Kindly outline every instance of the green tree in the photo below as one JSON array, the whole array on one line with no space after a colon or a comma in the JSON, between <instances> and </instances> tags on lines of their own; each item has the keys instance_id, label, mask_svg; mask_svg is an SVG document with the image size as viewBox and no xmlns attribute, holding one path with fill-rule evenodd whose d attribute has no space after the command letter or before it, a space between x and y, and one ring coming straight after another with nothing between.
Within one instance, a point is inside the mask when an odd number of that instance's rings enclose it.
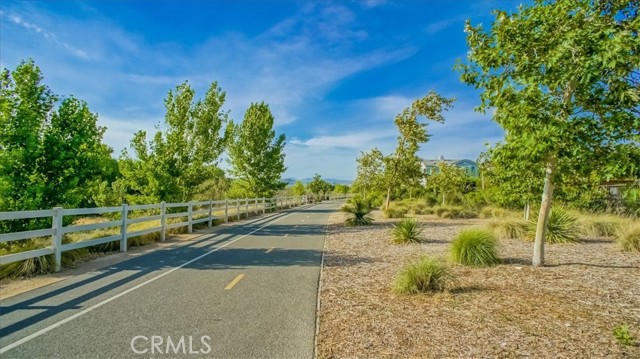
<instances>
[{"instance_id":1,"label":"green tree","mask_svg":"<svg viewBox=\"0 0 640 359\"><path fill-rule=\"evenodd\" d=\"M32 61L21 62L13 72L3 68L0 80L0 210L5 211L44 209L42 194L45 183L36 165L43 153L42 140L42 135L57 98L46 85L42 84L43 76L38 66Z\"/></svg>"},{"instance_id":2,"label":"green tree","mask_svg":"<svg viewBox=\"0 0 640 359\"><path fill-rule=\"evenodd\" d=\"M365 198L373 192L373 191L380 190L384 187L384 177L383 179L385 165L383 153L377 148L374 148L368 152L361 152L361 156L356 159L357 165L357 176L353 185L354 189L362 192L362 197Z\"/></svg>"},{"instance_id":3,"label":"green tree","mask_svg":"<svg viewBox=\"0 0 640 359\"><path fill-rule=\"evenodd\" d=\"M385 209L389 207L391 192L394 188L404 188L410 190L419 187L424 175L420 159L417 155L421 144L426 143L430 137L427 131L427 124L418 122L418 116L423 116L430 120L443 123L444 119L441 113L451 108L455 99L443 97L434 91L430 91L426 96L413 102L411 106L405 109L397 115L394 121L398 130L397 145L395 153L385 158L385 170L384 181L386 185L387 194L385 204Z\"/></svg>"},{"instance_id":4,"label":"green tree","mask_svg":"<svg viewBox=\"0 0 640 359\"><path fill-rule=\"evenodd\" d=\"M564 0L550 1L536 0L532 6L521 6L516 14L495 11L496 19L489 31L485 31L481 25L474 27L466 23L467 41L470 49L466 63L459 65L463 81L482 90L480 110L495 109L494 120L504 128L507 134L506 141L514 148L518 148L518 157L544 166L544 183L535 239L532 265L538 266L544 265L544 243L557 173L567 158L579 164L576 168L598 168L605 169L614 147L625 141L632 141L638 146L640 126L639 106L640 100L640 55L638 11L640 0Z\"/></svg>"},{"instance_id":5,"label":"green tree","mask_svg":"<svg viewBox=\"0 0 640 359\"><path fill-rule=\"evenodd\" d=\"M300 181L296 181L293 185L291 189L292 192L294 196L303 196L306 192L306 190L304 184Z\"/></svg>"},{"instance_id":6,"label":"green tree","mask_svg":"<svg viewBox=\"0 0 640 359\"><path fill-rule=\"evenodd\" d=\"M228 112L222 110L226 95L214 81L202 100L195 100L195 92L187 81L169 92L165 101L166 114L164 124L149 144L145 130L137 132L130 144L135 156L131 157L126 150L120 158L120 170L127 186L129 202L151 203L161 201L190 201L200 192L204 183L212 180L216 182L222 181L223 174L217 166L221 154L224 150L230 134L230 126L225 127L228 121Z\"/></svg>"},{"instance_id":7,"label":"green tree","mask_svg":"<svg viewBox=\"0 0 640 359\"><path fill-rule=\"evenodd\" d=\"M321 178L321 175L316 173L313 178L312 181L307 184L307 187L310 193L314 194L316 200L319 200L321 198L321 194L327 191L328 186L330 186L330 184Z\"/></svg>"},{"instance_id":8,"label":"green tree","mask_svg":"<svg viewBox=\"0 0 640 359\"><path fill-rule=\"evenodd\" d=\"M442 205L446 205L448 199L450 202L453 198L462 196L464 192L466 183L468 182L468 177L465 170L454 165L443 162L437 163L437 171L427 177L426 184L427 190L432 190L438 196L442 197Z\"/></svg>"},{"instance_id":9,"label":"green tree","mask_svg":"<svg viewBox=\"0 0 640 359\"><path fill-rule=\"evenodd\" d=\"M104 181L109 183L116 179L117 171L117 164L111 157L112 149L101 142L106 128L97 125L98 116L90 111L86 103L73 97L69 97L63 100L56 111L52 114L50 123L45 129L43 135L43 151L37 162L38 169L44 179L43 202L50 206L80 207L93 205L92 200L92 192L97 182Z\"/></svg>"},{"instance_id":10,"label":"green tree","mask_svg":"<svg viewBox=\"0 0 640 359\"><path fill-rule=\"evenodd\" d=\"M15 71L3 70L0 81L0 210L23 210L49 208L56 206L75 207L93 205L94 191L100 188L99 183L113 181L117 175L117 166L111 155L111 149L102 143L105 128L97 126L97 115L91 113L86 103L71 96L65 99L55 108L57 98L42 81L41 70L30 60L18 65Z\"/></svg>"},{"instance_id":11,"label":"green tree","mask_svg":"<svg viewBox=\"0 0 640 359\"><path fill-rule=\"evenodd\" d=\"M286 184L281 181L281 177L285 170L284 159L285 155L283 151L286 138L284 134L277 136L273 128L274 124L274 118L267 104L262 103L252 103L246 111L243 122L237 126L232 121L230 125L233 135L233 140L230 144L228 150L231 167L231 174L242 180L241 184L245 187L247 194L252 197L272 197L276 191L283 188Z\"/></svg>"},{"instance_id":12,"label":"green tree","mask_svg":"<svg viewBox=\"0 0 640 359\"><path fill-rule=\"evenodd\" d=\"M334 192L337 194L344 195L348 194L350 189L349 186L342 184L336 184L334 187Z\"/></svg>"}]
</instances>

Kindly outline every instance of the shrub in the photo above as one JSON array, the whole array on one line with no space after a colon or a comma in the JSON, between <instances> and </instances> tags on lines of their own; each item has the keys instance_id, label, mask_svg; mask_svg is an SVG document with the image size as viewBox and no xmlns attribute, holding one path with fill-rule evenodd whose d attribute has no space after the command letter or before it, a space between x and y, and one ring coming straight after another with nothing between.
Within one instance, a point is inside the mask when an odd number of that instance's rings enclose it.
<instances>
[{"instance_id":1,"label":"shrub","mask_svg":"<svg viewBox=\"0 0 640 359\"><path fill-rule=\"evenodd\" d=\"M578 220L580 231L583 235L594 238L609 237L615 236L615 235L622 224L622 219L612 215L602 215L598 216L580 216Z\"/></svg>"},{"instance_id":2,"label":"shrub","mask_svg":"<svg viewBox=\"0 0 640 359\"><path fill-rule=\"evenodd\" d=\"M480 210L479 214L479 218L504 218L513 216L513 213L510 211L502 208L494 207L484 207Z\"/></svg>"},{"instance_id":3,"label":"shrub","mask_svg":"<svg viewBox=\"0 0 640 359\"><path fill-rule=\"evenodd\" d=\"M578 240L579 234L577 218L572 214L560 206L552 209L548 220L546 238L546 243L573 243ZM537 222L537 217L529 222L527 237L528 239L533 240L535 237Z\"/></svg>"},{"instance_id":4,"label":"shrub","mask_svg":"<svg viewBox=\"0 0 640 359\"><path fill-rule=\"evenodd\" d=\"M636 223L632 224L629 224L620 228L619 229L616 234L616 241L620 247L622 251L633 252L631 251L640 252L640 223Z\"/></svg>"},{"instance_id":5,"label":"shrub","mask_svg":"<svg viewBox=\"0 0 640 359\"><path fill-rule=\"evenodd\" d=\"M442 217L442 214L446 212L449 212L449 207L441 206L436 206L438 207L434 207L434 211L437 216Z\"/></svg>"},{"instance_id":6,"label":"shrub","mask_svg":"<svg viewBox=\"0 0 640 359\"><path fill-rule=\"evenodd\" d=\"M621 324L621 325L616 326L613 331L614 336L621 344L625 345L630 346L634 344L634 339L629 330L629 326L625 324Z\"/></svg>"},{"instance_id":7,"label":"shrub","mask_svg":"<svg viewBox=\"0 0 640 359\"><path fill-rule=\"evenodd\" d=\"M403 207L389 207L384 211L386 219L387 218L404 218L407 212L407 209Z\"/></svg>"},{"instance_id":8,"label":"shrub","mask_svg":"<svg viewBox=\"0 0 640 359\"><path fill-rule=\"evenodd\" d=\"M450 219L463 218L476 218L477 214L473 211L464 208L459 206L438 206L440 207L435 207L434 211L439 217L444 218Z\"/></svg>"},{"instance_id":9,"label":"shrub","mask_svg":"<svg viewBox=\"0 0 640 359\"><path fill-rule=\"evenodd\" d=\"M415 219L409 218L405 218L397 224L393 226L392 232L393 238L393 243L399 244L410 243L418 243L422 242L420 235L423 230L422 226Z\"/></svg>"},{"instance_id":10,"label":"shrub","mask_svg":"<svg viewBox=\"0 0 640 359\"><path fill-rule=\"evenodd\" d=\"M435 213L435 210L433 208L427 207L428 208L424 208L421 212L421 214L426 215L431 215Z\"/></svg>"},{"instance_id":11,"label":"shrub","mask_svg":"<svg viewBox=\"0 0 640 359\"><path fill-rule=\"evenodd\" d=\"M490 266L500 263L496 248L497 242L496 237L490 232L480 229L468 229L460 232L453 241L450 248L450 255L452 260L456 263L474 266Z\"/></svg>"},{"instance_id":12,"label":"shrub","mask_svg":"<svg viewBox=\"0 0 640 359\"><path fill-rule=\"evenodd\" d=\"M450 289L455 279L455 278L450 268L443 264L427 257L423 257L417 261L410 263L404 267L396 279L393 288L396 293L405 294L415 294L429 292L442 292Z\"/></svg>"},{"instance_id":13,"label":"shrub","mask_svg":"<svg viewBox=\"0 0 640 359\"><path fill-rule=\"evenodd\" d=\"M487 227L494 232L495 235L500 239L516 239L523 238L526 236L528 225L528 221L511 218L502 218L500 219L495 219L488 223Z\"/></svg>"},{"instance_id":14,"label":"shrub","mask_svg":"<svg viewBox=\"0 0 640 359\"><path fill-rule=\"evenodd\" d=\"M355 226L366 225L371 224L373 220L369 215L372 210L370 208L367 203L363 200L356 199L351 203L346 205L342 207L342 211L343 211L352 215L346 220L346 224Z\"/></svg>"},{"instance_id":15,"label":"shrub","mask_svg":"<svg viewBox=\"0 0 640 359\"><path fill-rule=\"evenodd\" d=\"M431 196L425 196L425 201L428 206L433 206L439 203L437 197L429 195Z\"/></svg>"}]
</instances>

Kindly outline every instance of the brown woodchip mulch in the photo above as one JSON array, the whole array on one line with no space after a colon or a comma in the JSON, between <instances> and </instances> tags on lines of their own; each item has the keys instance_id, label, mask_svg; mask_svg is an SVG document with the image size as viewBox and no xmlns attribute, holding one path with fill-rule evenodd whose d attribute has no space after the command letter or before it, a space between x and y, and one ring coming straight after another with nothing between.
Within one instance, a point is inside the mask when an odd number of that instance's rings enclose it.
<instances>
[{"instance_id":1,"label":"brown woodchip mulch","mask_svg":"<svg viewBox=\"0 0 640 359\"><path fill-rule=\"evenodd\" d=\"M320 323L317 352L320 358L640 358L640 254L620 252L611 239L584 239L577 245L546 245L547 267L535 268L530 266L532 243L520 240L504 240L500 242L500 254L504 264L489 268L453 267L458 279L455 288L449 293L408 296L394 294L391 289L393 280L405 263L425 255L446 259L448 246L456 234L464 227L484 224L483 220L445 220L419 216L426 228L423 233L426 243L410 245L394 245L390 243L390 227L396 220L381 219L381 213L375 213L376 221L374 225L363 227L344 227L344 213L333 214L328 231L321 287ZM612 329L623 322L630 325L632 335L636 338L636 346L624 346L615 339Z\"/></svg>"}]
</instances>

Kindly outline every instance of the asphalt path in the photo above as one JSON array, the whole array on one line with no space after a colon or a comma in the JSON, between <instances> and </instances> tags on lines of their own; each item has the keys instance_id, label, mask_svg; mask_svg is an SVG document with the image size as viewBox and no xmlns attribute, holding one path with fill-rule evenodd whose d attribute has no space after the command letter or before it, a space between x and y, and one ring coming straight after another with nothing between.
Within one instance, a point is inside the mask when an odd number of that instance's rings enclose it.
<instances>
[{"instance_id":1,"label":"asphalt path","mask_svg":"<svg viewBox=\"0 0 640 359\"><path fill-rule=\"evenodd\" d=\"M0 358L189 358L313 358L317 296L326 226L329 214L339 207L339 202L326 202L317 205L294 209L213 228L186 242L145 254L96 271L81 275L0 301Z\"/></svg>"}]
</instances>

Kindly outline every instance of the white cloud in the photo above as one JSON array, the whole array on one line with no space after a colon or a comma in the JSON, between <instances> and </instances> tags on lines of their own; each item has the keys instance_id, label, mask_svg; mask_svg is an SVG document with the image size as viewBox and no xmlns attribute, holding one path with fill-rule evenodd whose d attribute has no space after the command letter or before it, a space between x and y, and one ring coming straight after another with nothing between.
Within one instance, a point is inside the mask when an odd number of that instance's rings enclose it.
<instances>
[{"instance_id":1,"label":"white cloud","mask_svg":"<svg viewBox=\"0 0 640 359\"><path fill-rule=\"evenodd\" d=\"M59 40L58 36L54 33L45 30L41 27L36 24L26 21L21 17L12 13L11 15L8 15L9 20L15 24L20 26L25 29L29 30L41 35L41 36L50 41L65 49L66 51L75 56L85 60L89 59L87 52L71 45L66 42ZM0 16L5 16L4 12L0 12Z\"/></svg>"},{"instance_id":2,"label":"white cloud","mask_svg":"<svg viewBox=\"0 0 640 359\"><path fill-rule=\"evenodd\" d=\"M325 148L327 147L334 148L350 148L359 150L365 148L371 144L383 139L394 138L395 134L390 131L368 131L343 135L329 136L323 136L313 137L307 140L292 139L290 143L295 145L302 146Z\"/></svg>"},{"instance_id":3,"label":"white cloud","mask_svg":"<svg viewBox=\"0 0 640 359\"><path fill-rule=\"evenodd\" d=\"M464 21L470 16L466 15L461 15L450 18L445 19L435 22L431 23L426 26L425 31L430 35L434 35L440 32L453 25L459 26L461 32L463 29Z\"/></svg>"}]
</instances>

